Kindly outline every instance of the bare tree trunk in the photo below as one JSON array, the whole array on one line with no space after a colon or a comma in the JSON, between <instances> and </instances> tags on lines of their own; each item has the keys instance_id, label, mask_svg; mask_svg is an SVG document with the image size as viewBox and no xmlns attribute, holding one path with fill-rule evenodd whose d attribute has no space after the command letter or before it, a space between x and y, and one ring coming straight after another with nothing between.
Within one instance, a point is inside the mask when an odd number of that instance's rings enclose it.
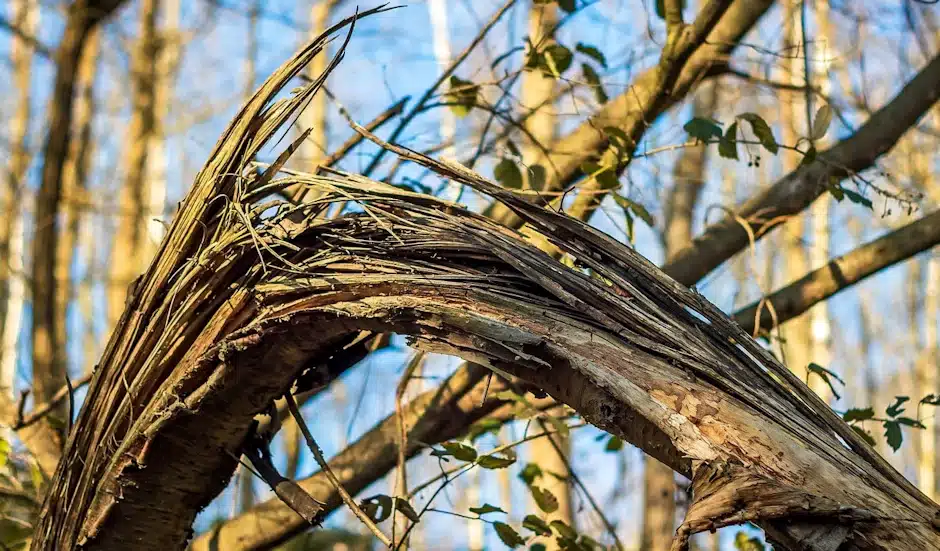
<instances>
[{"instance_id":1,"label":"bare tree trunk","mask_svg":"<svg viewBox=\"0 0 940 551\"><path fill-rule=\"evenodd\" d=\"M70 305L75 297L75 289L71 269L80 237L81 222L88 203L88 178L90 170L90 161L94 148L92 132L95 114L94 83L98 65L99 45L99 27L89 32L76 77L76 94L74 108L73 134L75 138L69 144L67 157L62 179L62 198L64 206L64 221L62 235L58 245L56 267L58 284L56 302L59 320L68 320ZM65 323L59 323L55 342L66 344L68 340Z\"/></svg>"},{"instance_id":2,"label":"bare tree trunk","mask_svg":"<svg viewBox=\"0 0 940 551\"><path fill-rule=\"evenodd\" d=\"M300 132L311 128L311 133L299 146L296 157L293 161L300 169L313 172L320 160L324 157L328 147L327 130L327 94L321 93L313 97L297 119ZM308 39L318 36L328 28L333 9L339 0L316 0L309 11L310 31ZM313 59L305 72L310 79L315 79L325 71L329 56L323 55ZM318 195L317 191L308 187L299 189L292 194L301 201L311 201ZM282 429L291 432L291 438L299 441L300 435L296 427L292 428L293 419L287 419Z\"/></svg>"},{"instance_id":3,"label":"bare tree trunk","mask_svg":"<svg viewBox=\"0 0 940 551\"><path fill-rule=\"evenodd\" d=\"M428 0L429 20L432 32L432 47L439 71L443 71L451 62L452 54L450 40L450 32L448 16L447 0ZM451 158L455 157L456 149L453 144L456 133L456 117L450 109L439 110L440 122L440 137L442 143L447 144L441 154ZM456 201L460 194L460 186L453 182L448 182L447 188L442 191L442 196Z\"/></svg>"},{"instance_id":4,"label":"bare tree trunk","mask_svg":"<svg viewBox=\"0 0 940 551\"><path fill-rule=\"evenodd\" d=\"M937 325L940 320L940 259L933 255L928 257L925 281L923 317L924 335L924 346L915 376L915 384L922 394L935 392L938 387L938 345L939 347ZM919 489L926 495L934 499L937 494L936 463L936 424L930 421L937 419L932 408L924 412L927 416L925 423L927 428L918 440L919 444L917 451L917 478ZM920 395L911 397L919 400Z\"/></svg>"},{"instance_id":5,"label":"bare tree trunk","mask_svg":"<svg viewBox=\"0 0 940 551\"><path fill-rule=\"evenodd\" d=\"M132 56L131 67L131 121L129 126L125 157L125 181L120 193L118 222L111 255L108 289L108 326L113 328L124 309L128 288L150 260L149 253L148 221L151 215L149 188L151 177L148 159L157 130L155 104L156 74L160 48L157 33L157 23L161 0L143 0L139 7L139 36Z\"/></svg>"},{"instance_id":6,"label":"bare tree trunk","mask_svg":"<svg viewBox=\"0 0 940 551\"><path fill-rule=\"evenodd\" d=\"M31 114L30 99L30 84L33 50L31 43L14 35L11 42L10 53L14 82L18 95L15 112L10 121L10 134L11 150L5 178L0 189L0 213L4 214L0 225L0 392L15 396L15 377L18 336L25 295L24 288L22 251L24 244L24 234L21 197L25 182L24 177L30 161L30 156L26 143ZM38 23L38 6L29 0L12 0L12 19L15 25L31 36L35 34Z\"/></svg>"},{"instance_id":7,"label":"bare tree trunk","mask_svg":"<svg viewBox=\"0 0 940 551\"><path fill-rule=\"evenodd\" d=\"M166 122L173 106L176 77L182 50L180 26L181 0L162 0L162 21L157 40L153 101L154 106L153 129L149 138L147 162L147 217L146 221L147 233L143 255L144 261L139 270L145 269L156 252L163 237L167 226L163 219L166 209L168 174Z\"/></svg>"},{"instance_id":8,"label":"bare tree trunk","mask_svg":"<svg viewBox=\"0 0 940 551\"><path fill-rule=\"evenodd\" d=\"M800 378L816 390L814 383L818 381L818 377L808 378L808 366L812 359L812 336L809 314L804 314L788 322L785 329L781 331L783 360L785 364ZM784 225L781 245L786 285L807 273L810 267L808 259L806 242L807 224L806 216L802 212L790 218ZM785 40L784 53L786 60L784 67L786 82L794 86L803 86L803 37L801 33L801 1L789 0L786 5L784 31ZM801 138L799 128L805 126L805 103L803 92L795 92L784 97L781 114L783 143L791 147ZM782 155L785 172L790 172L799 165L801 158L798 153L787 150Z\"/></svg>"},{"instance_id":9,"label":"bare tree trunk","mask_svg":"<svg viewBox=\"0 0 940 551\"><path fill-rule=\"evenodd\" d=\"M812 57L814 61L812 86L818 86L824 97L829 97L832 86L829 72L835 38L830 20L828 2L816 1L814 5L814 13L819 31L819 40L814 41ZM815 270L825 265L829 260L829 250L830 234L829 222L832 199L829 194L824 194L810 208L812 241L809 252L809 261L811 269ZM832 343L830 317L827 302L821 302L808 311L811 338L810 357L812 362L828 368L832 357ZM820 379L813 382L812 388L821 396L829 400L833 397L831 389ZM829 147L833 141L827 135L817 140L816 147L820 149Z\"/></svg>"},{"instance_id":10,"label":"bare tree trunk","mask_svg":"<svg viewBox=\"0 0 940 551\"><path fill-rule=\"evenodd\" d=\"M35 213L35 230L32 245L32 347L33 391L37 403L47 402L65 382L66 371L65 356L65 342L55 342L63 333L59 326L66 321L59 318L57 270L59 243L59 215L62 208L63 172L68 154L72 126L74 93L81 57L91 31L122 4L121 0L77 0L69 6L64 33L55 55L56 73L49 110L48 130L42 152L43 163ZM67 414L66 404L64 400L54 414L63 420Z\"/></svg>"},{"instance_id":11,"label":"bare tree trunk","mask_svg":"<svg viewBox=\"0 0 940 551\"><path fill-rule=\"evenodd\" d=\"M940 387L940 337L937 330L940 319L940 258L935 251L927 257L923 291L923 317L921 322L924 327L922 349L916 362L916 371L914 375L915 394L908 394L914 399L920 399L924 395L937 392ZM940 428L936 423L940 419L935 408L923 408L920 412L927 430L919 431L916 449L917 477L918 487L926 495L935 500L939 497L936 470L938 466L937 451ZM937 188L937 180L932 169L932 163L935 158L936 153L928 143L912 153L912 173L933 202L940 201L940 192ZM935 125L940 124L940 111L934 109L929 118Z\"/></svg>"}]
</instances>

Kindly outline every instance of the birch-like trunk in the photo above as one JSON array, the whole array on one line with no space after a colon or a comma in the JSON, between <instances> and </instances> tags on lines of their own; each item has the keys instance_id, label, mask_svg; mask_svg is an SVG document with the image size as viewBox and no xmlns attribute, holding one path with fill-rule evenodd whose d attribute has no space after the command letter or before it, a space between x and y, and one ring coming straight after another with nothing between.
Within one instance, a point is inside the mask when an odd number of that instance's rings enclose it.
<instances>
[{"instance_id":1,"label":"birch-like trunk","mask_svg":"<svg viewBox=\"0 0 940 551\"><path fill-rule=\"evenodd\" d=\"M0 190L0 213L4 214L0 226L0 305L0 392L9 394L12 399L15 395L15 377L18 354L17 345L25 298L23 250L24 244L24 232L22 206L22 195L25 188L25 175L31 158L27 145L31 106L30 80L32 73L33 48L30 42L13 34L11 39L10 56L15 89L17 94L15 112L10 120L9 139L11 144L10 155ZM11 0L12 23L32 37L38 26L39 7L31 0Z\"/></svg>"},{"instance_id":2,"label":"birch-like trunk","mask_svg":"<svg viewBox=\"0 0 940 551\"><path fill-rule=\"evenodd\" d=\"M131 119L128 130L124 163L124 182L120 192L118 220L111 255L108 288L108 326L113 327L123 311L130 287L135 279L151 259L152 247L149 236L149 221L152 216L150 190L151 178L149 157L156 137L155 93L157 85L157 68L160 47L157 32L157 22L162 0L142 0L139 9L138 38L131 57Z\"/></svg>"}]
</instances>

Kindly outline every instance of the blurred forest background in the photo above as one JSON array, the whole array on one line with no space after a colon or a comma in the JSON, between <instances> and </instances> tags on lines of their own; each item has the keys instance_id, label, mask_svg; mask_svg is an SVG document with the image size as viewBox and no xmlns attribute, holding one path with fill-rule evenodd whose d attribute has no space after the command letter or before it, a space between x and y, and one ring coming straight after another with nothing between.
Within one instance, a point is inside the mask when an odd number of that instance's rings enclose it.
<instances>
[{"instance_id":1,"label":"blurred forest background","mask_svg":"<svg viewBox=\"0 0 940 551\"><path fill-rule=\"evenodd\" d=\"M79 37L67 23L79 1L3 0L0 16L0 385L6 403L1 423L16 428L36 405L53 402L61 425L68 423L67 372L78 409L93 368L123 307L129 284L149 264L181 199L228 121L272 70L329 25L371 5L342 0L137 0L114 3L108 18ZM359 22L340 66L294 126L314 129L288 166L310 171L326 159L347 170L450 197L484 211L486 204L364 143L348 150L343 146L353 135L341 111L361 123L381 121L377 134L421 151L459 160L511 187L538 191L557 148L605 105L627 96L643 71L657 64L666 36L661 3L649 0L544 1L430 0L396 2L403 7ZM852 135L940 52L940 9L933 3L908 0L781 0L772 5L734 50L725 70L704 80L646 128L631 161L618 179L562 197L563 206L660 264L688 244L692 236L801 164L811 144L820 153ZM934 408L918 402L938 389L938 321L940 317L940 257L923 246L924 251L891 266L869 259L879 272L765 335L770 346L840 413L854 408L879 450L928 495L937 498ZM570 419L570 438L535 438L517 445L520 461L506 469L473 469L446 485L410 536L413 549L501 549L500 534L470 510L488 503L506 512L482 515L517 525L541 504L532 502L531 476L559 502L552 515L609 546L613 529L626 549L666 550L685 501L685 482L643 453L594 428ZM940 109L935 104L914 126L888 141L888 152L698 282L696 288L730 315L847 253L934 211L940 198ZM339 453L406 402L442 382L459 364L450 357L428 355L419 362L401 337L392 340L302 407L328 458ZM0 434L0 508L6 548L16 548L31 526L42 476L12 429ZM272 498L268 488L243 468L197 522L197 535ZM365 528L344 508L329 517L319 535L247 548L360 549L370 545ZM275 463L284 475L303 480L319 470L294 423L286 422L275 443ZM483 448L517 443L542 430L532 417L486 428L477 441ZM699 549L759 549L760 531L743 526L696 538ZM900 395L911 398L909 415L927 428L902 427L902 444L878 418ZM449 465L423 453L408 464L407 477L413 487L435 478ZM359 495L392 494L397 474L393 469ZM688 22L704 2L694 0L685 7ZM738 118L737 144L726 139L730 124ZM444 82L429 98L419 99L439 77ZM432 497L432 485L415 496L419 504ZM317 76L329 59L323 56L309 72ZM73 74L74 95L62 80L62 73ZM412 378L395 393L406 371ZM600 197L600 207L581 203Z\"/></svg>"}]
</instances>

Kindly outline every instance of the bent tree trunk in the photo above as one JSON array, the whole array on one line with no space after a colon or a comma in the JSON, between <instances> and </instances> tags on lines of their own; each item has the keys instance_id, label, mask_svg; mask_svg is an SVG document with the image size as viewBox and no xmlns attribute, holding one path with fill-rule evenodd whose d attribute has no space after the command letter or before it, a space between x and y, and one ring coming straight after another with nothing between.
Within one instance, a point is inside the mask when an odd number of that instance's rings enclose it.
<instances>
[{"instance_id":1,"label":"bent tree trunk","mask_svg":"<svg viewBox=\"0 0 940 551\"><path fill-rule=\"evenodd\" d=\"M527 243L518 233L459 206L338 171L317 175L278 172L297 142L259 176L251 162L260 148L317 90L327 74L278 102L273 97L324 47L325 36L304 49L271 76L230 125L195 182L153 264L130 291L127 308L103 356L48 493L34 539L33 549L171 549L185 546L196 513L220 492L233 472L253 416L284 394L301 373L326 375L324 366L363 330L408 334L418 348L453 354L539 386L595 424L635 444L693 480L694 499L673 548L686 549L691 533L746 521L759 523L783 549L939 549L937 509L782 365L705 299L669 278L635 252L583 223L527 203L459 165L439 162L385 143L391 151L499 200L543 236L575 258L578 269L570 269ZM276 190L303 185L319 192L315 203L288 205L270 216L271 203L257 204ZM328 221L316 214L341 201L358 204L358 211Z\"/></svg>"}]
</instances>

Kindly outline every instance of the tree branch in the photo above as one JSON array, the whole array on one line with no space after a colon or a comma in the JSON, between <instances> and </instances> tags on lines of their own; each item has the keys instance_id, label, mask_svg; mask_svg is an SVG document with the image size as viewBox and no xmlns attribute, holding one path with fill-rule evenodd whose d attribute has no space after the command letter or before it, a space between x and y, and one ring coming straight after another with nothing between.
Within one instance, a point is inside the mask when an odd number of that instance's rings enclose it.
<instances>
[{"instance_id":1,"label":"tree branch","mask_svg":"<svg viewBox=\"0 0 940 551\"><path fill-rule=\"evenodd\" d=\"M800 315L814 305L831 297L878 272L935 246L940 242L940 211L935 211L916 221L855 249L848 253L832 260L825 266L817 269L765 298L737 312L733 317L745 331L754 334L757 327L757 316L760 311L760 330L767 330L773 328L775 315L779 324ZM773 306L774 316L767 305L768 301Z\"/></svg>"},{"instance_id":2,"label":"tree branch","mask_svg":"<svg viewBox=\"0 0 940 551\"><path fill-rule=\"evenodd\" d=\"M52 59L54 55L53 51L49 47L42 43L34 36L25 31L16 24L4 17L0 15L0 28L8 30L18 38L28 44L32 48L34 52L39 54L46 59Z\"/></svg>"},{"instance_id":3,"label":"tree branch","mask_svg":"<svg viewBox=\"0 0 940 551\"><path fill-rule=\"evenodd\" d=\"M609 145L609 138L603 130L606 126L622 129L633 142L627 146L635 148L646 131L659 116L682 99L710 73L714 66L724 64L745 34L750 31L773 4L772 0L738 0L731 2L713 0L706 5L691 26L688 40L679 50L674 58L667 56L669 63L654 67L637 76L622 94L606 103L602 109L563 138L552 144L546 164L548 172L544 189L549 194L569 187L583 176L580 167L584 162L596 159ZM495 203L486 213L494 219L511 227L519 227L522 221L502 203ZM585 195L591 195L597 188L591 187Z\"/></svg>"},{"instance_id":4,"label":"tree branch","mask_svg":"<svg viewBox=\"0 0 940 551\"><path fill-rule=\"evenodd\" d=\"M878 111L853 135L820 154L814 162L799 168L779 180L772 186L741 205L733 215L711 225L686 248L680 251L662 268L680 282L689 285L701 279L715 268L749 244L749 233L740 225L741 218L749 223L751 232L758 239L766 234L769 229L787 218L800 212L826 191L832 179L840 180L870 167L896 143L936 102L940 94L940 56L936 57L887 104Z\"/></svg>"}]
</instances>

